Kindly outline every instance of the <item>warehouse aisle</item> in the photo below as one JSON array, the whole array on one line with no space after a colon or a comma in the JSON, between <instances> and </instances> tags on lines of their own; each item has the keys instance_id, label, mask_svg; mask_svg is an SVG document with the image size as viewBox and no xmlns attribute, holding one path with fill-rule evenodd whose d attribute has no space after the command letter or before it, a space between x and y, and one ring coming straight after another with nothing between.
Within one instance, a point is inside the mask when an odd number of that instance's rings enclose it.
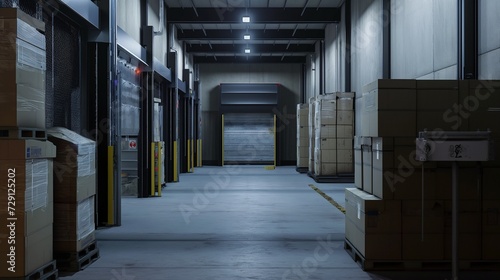
<instances>
[{"instance_id":1,"label":"warehouse aisle","mask_svg":"<svg viewBox=\"0 0 500 280\"><path fill-rule=\"evenodd\" d=\"M146 199L124 198L122 202L123 215L121 227L98 230L97 235L101 258L85 270L65 279L112 279L116 280L165 279L306 279L332 279L332 273L338 279L371 279L367 274L360 270L343 249L344 229L344 215L307 185L315 182L306 176L298 174L292 167L279 167L275 170L266 170L262 167L251 166L229 167L197 167L196 173L181 175L181 183L171 184L164 190L163 197Z\"/></svg>"},{"instance_id":2,"label":"warehouse aisle","mask_svg":"<svg viewBox=\"0 0 500 280\"><path fill-rule=\"evenodd\" d=\"M123 214L121 227L97 230L97 237L101 255L100 259L83 271L61 279L82 280L94 279L113 280L151 280L180 279L184 280L283 279L445 279L448 273L380 273L374 274L363 272L343 249L344 231L344 215L307 185L315 184L341 204L345 203L343 188L352 185L316 184L307 176L296 173L293 167L279 167L275 170L266 170L262 167L249 166L233 167L198 167L195 174L182 174L180 183L170 184L164 190L163 197L146 199L124 198L122 202ZM476 274L471 279L496 279L487 277L483 278Z\"/></svg>"}]
</instances>

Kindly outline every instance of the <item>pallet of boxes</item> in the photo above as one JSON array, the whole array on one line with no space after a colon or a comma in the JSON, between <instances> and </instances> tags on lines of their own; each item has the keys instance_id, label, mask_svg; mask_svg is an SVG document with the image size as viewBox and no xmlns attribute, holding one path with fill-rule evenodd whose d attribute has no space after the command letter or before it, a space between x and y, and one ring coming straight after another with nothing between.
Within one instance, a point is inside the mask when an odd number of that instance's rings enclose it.
<instances>
[{"instance_id":1,"label":"pallet of boxes","mask_svg":"<svg viewBox=\"0 0 500 280\"><path fill-rule=\"evenodd\" d=\"M354 93L334 93L323 95L316 98L314 108L314 133L310 138L314 140L313 151L314 167L310 175L316 182L353 182L354 169L353 160L353 142L354 120L353 101Z\"/></svg>"},{"instance_id":2,"label":"pallet of boxes","mask_svg":"<svg viewBox=\"0 0 500 280\"><path fill-rule=\"evenodd\" d=\"M297 162L296 171L300 173L307 173L309 165L309 104L297 104Z\"/></svg>"},{"instance_id":3,"label":"pallet of boxes","mask_svg":"<svg viewBox=\"0 0 500 280\"><path fill-rule=\"evenodd\" d=\"M346 208L346 237L345 248L355 260L360 262L364 270L424 270L428 269L451 270L451 208L451 195L452 175L450 162L420 162L415 160L416 148L415 141L419 131L464 131L491 130L497 144L500 139L500 125L498 121L500 104L500 82L489 81L423 80L379 80L363 88L362 94L358 96L361 107L361 118L356 121L355 154L355 188L349 188L345 190ZM500 236L500 220L498 216L500 208L500 152L497 148L494 162L459 162L459 198L458 255L461 269L500 269L500 251L494 249L496 241Z\"/></svg>"},{"instance_id":4,"label":"pallet of boxes","mask_svg":"<svg viewBox=\"0 0 500 280\"><path fill-rule=\"evenodd\" d=\"M45 118L45 44L44 23L29 16L17 9L0 7L0 111L2 115L0 119L0 177L2 181L0 188L0 219L2 223L0 230L0 278L7 279L57 279L58 271L53 256L53 161L56 155L56 147L46 139Z\"/></svg>"},{"instance_id":5,"label":"pallet of boxes","mask_svg":"<svg viewBox=\"0 0 500 280\"><path fill-rule=\"evenodd\" d=\"M49 140L57 146L57 153L54 163L54 255L61 271L80 271L98 259L99 253L95 238L95 197L96 191L95 142L65 128L54 127L47 130Z\"/></svg>"},{"instance_id":6,"label":"pallet of boxes","mask_svg":"<svg viewBox=\"0 0 500 280\"><path fill-rule=\"evenodd\" d=\"M315 126L314 128L315 123L314 118L315 120L315 105L316 97L311 97L309 100L309 114L308 121L309 127L308 125L309 134L308 132L309 137L309 141L308 158L309 158L308 165L308 175L311 176L315 173L314 166L314 160L315 130Z\"/></svg>"}]
</instances>

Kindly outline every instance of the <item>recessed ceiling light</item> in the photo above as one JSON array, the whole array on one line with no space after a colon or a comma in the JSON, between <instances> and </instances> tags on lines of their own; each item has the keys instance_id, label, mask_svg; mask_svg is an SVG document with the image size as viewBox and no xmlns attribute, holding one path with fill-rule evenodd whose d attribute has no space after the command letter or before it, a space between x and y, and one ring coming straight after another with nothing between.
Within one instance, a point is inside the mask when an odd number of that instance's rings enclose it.
<instances>
[{"instance_id":1,"label":"recessed ceiling light","mask_svg":"<svg viewBox=\"0 0 500 280\"><path fill-rule=\"evenodd\" d=\"M251 36L249 34L245 34L244 37L245 40L250 40Z\"/></svg>"},{"instance_id":2,"label":"recessed ceiling light","mask_svg":"<svg viewBox=\"0 0 500 280\"><path fill-rule=\"evenodd\" d=\"M247 23L251 22L250 21L250 17L248 16L243 16L242 18L242 22Z\"/></svg>"},{"instance_id":3,"label":"recessed ceiling light","mask_svg":"<svg viewBox=\"0 0 500 280\"><path fill-rule=\"evenodd\" d=\"M246 54L248 54L252 51L248 48L246 48L245 51Z\"/></svg>"}]
</instances>

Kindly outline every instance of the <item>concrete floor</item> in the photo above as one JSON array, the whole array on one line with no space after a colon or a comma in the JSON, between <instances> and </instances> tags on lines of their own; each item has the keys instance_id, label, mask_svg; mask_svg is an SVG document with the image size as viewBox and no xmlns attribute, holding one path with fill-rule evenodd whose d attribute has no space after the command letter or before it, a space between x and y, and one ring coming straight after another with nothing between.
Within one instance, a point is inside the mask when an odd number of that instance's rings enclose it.
<instances>
[{"instance_id":1,"label":"concrete floor","mask_svg":"<svg viewBox=\"0 0 500 280\"><path fill-rule=\"evenodd\" d=\"M305 175L296 173L293 167L279 167L275 170L266 170L261 166L198 167L193 174L181 174L181 182L168 184L160 198L122 198L122 226L97 230L97 237L101 255L100 259L83 271L60 279L84 280L93 279L113 280L174 279L190 280L262 279L451 279L449 272L393 272L369 273L362 271L359 267L343 249L344 231L344 215L307 185L314 184L338 202L344 204L344 188L353 186L348 184L318 184ZM500 279L499 273L464 273L460 279Z\"/></svg>"}]
</instances>

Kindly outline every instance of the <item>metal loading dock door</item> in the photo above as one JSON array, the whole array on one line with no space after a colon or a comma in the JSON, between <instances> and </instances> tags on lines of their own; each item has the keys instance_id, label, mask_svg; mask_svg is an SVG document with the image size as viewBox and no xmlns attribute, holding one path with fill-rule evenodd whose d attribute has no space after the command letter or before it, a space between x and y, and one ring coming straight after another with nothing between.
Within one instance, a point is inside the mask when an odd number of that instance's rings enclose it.
<instances>
[{"instance_id":1,"label":"metal loading dock door","mask_svg":"<svg viewBox=\"0 0 500 280\"><path fill-rule=\"evenodd\" d=\"M228 113L224 115L224 129L223 133L224 141L224 164L274 164L275 145L274 124L274 115L267 113Z\"/></svg>"},{"instance_id":2,"label":"metal loading dock door","mask_svg":"<svg viewBox=\"0 0 500 280\"><path fill-rule=\"evenodd\" d=\"M221 139L222 147L221 164L265 164L276 165L277 137L275 126L276 126L275 116L278 104L278 84L266 84L252 83L248 84L240 83L222 83L220 86L220 111L222 119L222 132Z\"/></svg>"}]
</instances>

